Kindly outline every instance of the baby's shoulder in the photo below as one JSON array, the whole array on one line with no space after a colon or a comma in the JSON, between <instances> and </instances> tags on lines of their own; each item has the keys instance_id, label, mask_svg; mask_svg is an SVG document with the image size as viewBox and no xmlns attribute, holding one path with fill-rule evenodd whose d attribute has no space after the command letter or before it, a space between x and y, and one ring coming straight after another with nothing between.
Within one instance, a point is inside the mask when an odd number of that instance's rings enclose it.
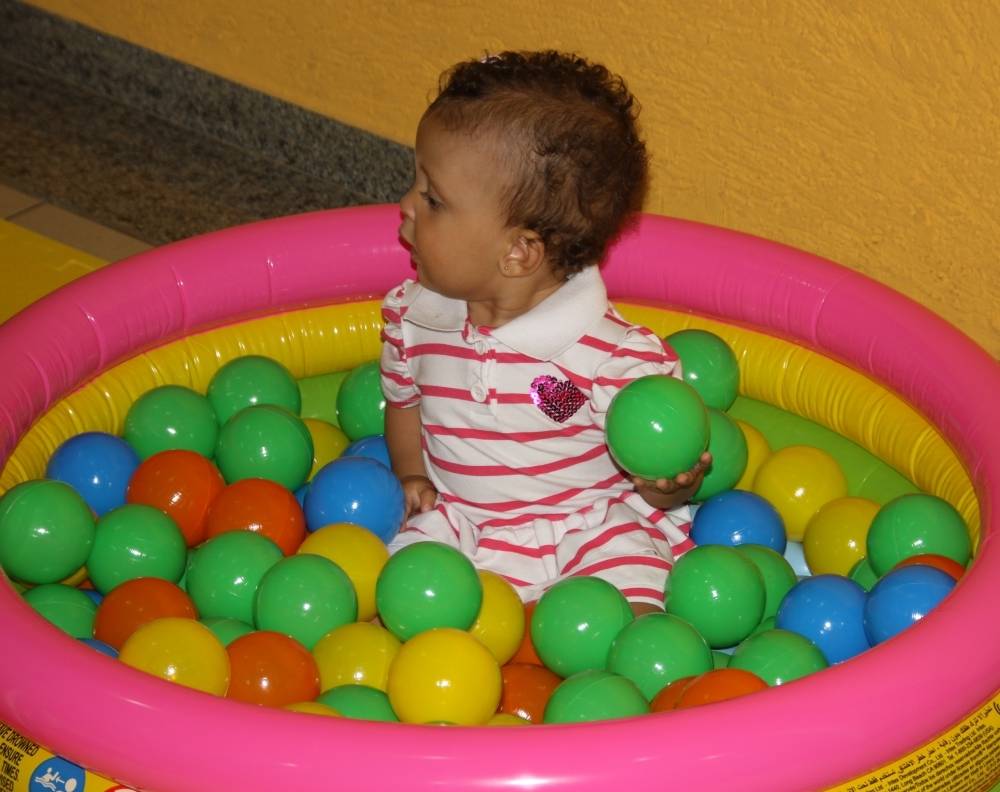
<instances>
[{"instance_id":1,"label":"baby's shoulder","mask_svg":"<svg viewBox=\"0 0 1000 792\"><path fill-rule=\"evenodd\" d=\"M401 283L391 288L385 295L383 301L383 307L397 308L404 307L413 301L420 289L419 284L412 279L406 279Z\"/></svg>"},{"instance_id":2,"label":"baby's shoulder","mask_svg":"<svg viewBox=\"0 0 1000 792\"><path fill-rule=\"evenodd\" d=\"M609 354L624 350L646 351L662 353L664 348L663 341L650 329L642 325L633 323L624 318L610 303L608 309L598 322L580 340L581 344L604 350Z\"/></svg>"}]
</instances>

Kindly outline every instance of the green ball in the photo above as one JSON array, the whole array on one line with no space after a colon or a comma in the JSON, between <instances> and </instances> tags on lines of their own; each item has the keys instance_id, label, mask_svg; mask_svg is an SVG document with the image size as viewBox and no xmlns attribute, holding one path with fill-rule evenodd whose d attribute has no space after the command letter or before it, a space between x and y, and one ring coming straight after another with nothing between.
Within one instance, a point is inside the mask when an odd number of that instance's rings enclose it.
<instances>
[{"instance_id":1,"label":"green ball","mask_svg":"<svg viewBox=\"0 0 1000 792\"><path fill-rule=\"evenodd\" d=\"M219 424L224 425L229 418L244 408L259 405L271 405L281 407L296 415L300 414L301 398L298 385L286 367L273 359L261 356L251 355L232 360L221 367L212 378L207 391L207 396L213 407Z\"/></svg>"},{"instance_id":2,"label":"green ball","mask_svg":"<svg viewBox=\"0 0 1000 792\"><path fill-rule=\"evenodd\" d=\"M588 670L577 673L561 682L551 696L545 708L543 722L549 724L586 722L638 716L649 712L648 702L639 689L631 680L605 670Z\"/></svg>"},{"instance_id":3,"label":"green ball","mask_svg":"<svg viewBox=\"0 0 1000 792\"><path fill-rule=\"evenodd\" d=\"M340 427L351 441L384 433L384 418L386 402L381 386L381 376L379 360L362 364L351 370L341 384L337 398L337 411Z\"/></svg>"},{"instance_id":4,"label":"green ball","mask_svg":"<svg viewBox=\"0 0 1000 792\"><path fill-rule=\"evenodd\" d=\"M254 628L249 624L235 619L227 618L202 618L199 621L211 630L225 647L233 641L242 636L253 632Z\"/></svg>"},{"instance_id":5,"label":"green ball","mask_svg":"<svg viewBox=\"0 0 1000 792\"><path fill-rule=\"evenodd\" d=\"M758 626L754 630L748 638L776 628L776 616L769 616L764 618Z\"/></svg>"},{"instance_id":6,"label":"green ball","mask_svg":"<svg viewBox=\"0 0 1000 792\"><path fill-rule=\"evenodd\" d=\"M191 450L211 459L215 449L219 428L215 413L208 398L186 387L169 385L155 388L145 393L132 405L126 416L124 438L136 451L143 460L161 451L177 449Z\"/></svg>"},{"instance_id":7,"label":"green ball","mask_svg":"<svg viewBox=\"0 0 1000 792\"><path fill-rule=\"evenodd\" d=\"M754 544L736 545L735 550L754 564L763 579L765 591L765 603L762 619L775 616L783 598L798 581L797 575L789 562L772 548Z\"/></svg>"},{"instance_id":8,"label":"green ball","mask_svg":"<svg viewBox=\"0 0 1000 792\"><path fill-rule=\"evenodd\" d=\"M472 626L478 616L483 596L482 583L471 561L456 549L438 542L419 542L403 548L390 557L382 569L376 584L376 608L383 625L398 638L404 641L428 629L439 627L449 627L465 630Z\"/></svg>"},{"instance_id":9,"label":"green ball","mask_svg":"<svg viewBox=\"0 0 1000 792\"><path fill-rule=\"evenodd\" d=\"M350 578L337 564L322 556L304 554L287 557L273 565L261 579L254 603L254 622L259 630L269 630L283 633L297 640L310 651L321 638L333 629L357 621L357 595Z\"/></svg>"},{"instance_id":10,"label":"green ball","mask_svg":"<svg viewBox=\"0 0 1000 792\"><path fill-rule=\"evenodd\" d=\"M673 478L680 473L691 469L709 444L709 420L707 410L695 390L682 381L665 375L649 375L633 381L616 394L610 405L606 418L607 441L612 455L619 465L629 473L646 479Z\"/></svg>"},{"instance_id":11,"label":"green ball","mask_svg":"<svg viewBox=\"0 0 1000 792\"><path fill-rule=\"evenodd\" d=\"M859 584L866 592L871 590L878 581L879 577L874 572L867 558L861 558L850 569L848 576L851 580Z\"/></svg>"},{"instance_id":12,"label":"green ball","mask_svg":"<svg viewBox=\"0 0 1000 792\"><path fill-rule=\"evenodd\" d=\"M704 330L688 329L668 335L666 340L679 356L684 380L698 392L707 406L728 411L737 397L740 374L737 359L729 345L717 335Z\"/></svg>"},{"instance_id":13,"label":"green ball","mask_svg":"<svg viewBox=\"0 0 1000 792\"><path fill-rule=\"evenodd\" d=\"M106 513L98 520L94 542L87 564L89 577L97 590L105 595L122 582L143 577L157 577L176 583L184 574L187 557L187 547L183 534L172 519L157 509L143 504L127 504Z\"/></svg>"},{"instance_id":14,"label":"green ball","mask_svg":"<svg viewBox=\"0 0 1000 792\"><path fill-rule=\"evenodd\" d=\"M712 653L705 640L690 624L675 616L664 613L648 613L636 619L621 630L615 638L608 653L607 670L632 680L649 701L669 683L684 676L694 676L713 669Z\"/></svg>"},{"instance_id":15,"label":"green ball","mask_svg":"<svg viewBox=\"0 0 1000 792\"><path fill-rule=\"evenodd\" d=\"M55 583L74 573L85 564L92 548L95 534L95 524L92 512L81 496L71 487L63 482L42 479L24 482L7 491L0 500L0 566L12 578L32 584Z\"/></svg>"},{"instance_id":16,"label":"green ball","mask_svg":"<svg viewBox=\"0 0 1000 792\"><path fill-rule=\"evenodd\" d=\"M346 718L385 722L398 722L398 718L392 708L388 696L383 690L363 685L350 684L334 687L324 692L315 700L333 708Z\"/></svg>"},{"instance_id":17,"label":"green ball","mask_svg":"<svg viewBox=\"0 0 1000 792\"><path fill-rule=\"evenodd\" d=\"M712 653L713 665L713 669L716 670L723 668L727 668L731 659L731 655L725 652L717 650L713 650Z\"/></svg>"},{"instance_id":18,"label":"green ball","mask_svg":"<svg viewBox=\"0 0 1000 792\"><path fill-rule=\"evenodd\" d=\"M895 498L881 507L873 520L867 536L867 557L873 570L878 576L882 576L903 560L916 555L937 554L950 558L965 567L971 557L971 543L966 525L959 513L947 502L940 498L922 493L911 493Z\"/></svg>"},{"instance_id":19,"label":"green ball","mask_svg":"<svg viewBox=\"0 0 1000 792\"><path fill-rule=\"evenodd\" d=\"M230 483L247 478L263 478L277 483L294 492L305 482L312 467L314 451L312 437L303 421L283 408L265 405L246 408L229 419L220 431L215 452L216 462L226 482Z\"/></svg>"},{"instance_id":20,"label":"green ball","mask_svg":"<svg viewBox=\"0 0 1000 792\"><path fill-rule=\"evenodd\" d=\"M298 385L301 396L301 405L300 414L302 418L312 418L326 421L340 428L339 419L337 413L337 399L341 386L350 371L339 371L331 373L300 379Z\"/></svg>"},{"instance_id":21,"label":"green ball","mask_svg":"<svg viewBox=\"0 0 1000 792\"><path fill-rule=\"evenodd\" d=\"M253 624L253 605L257 589L265 573L283 557L281 550L269 539L251 531L234 531L220 534L194 549L186 576L186 589L202 619L231 619L248 624Z\"/></svg>"},{"instance_id":22,"label":"green ball","mask_svg":"<svg viewBox=\"0 0 1000 792\"><path fill-rule=\"evenodd\" d=\"M665 598L666 611L686 620L704 637L711 648L723 648L735 645L748 636L762 619L766 598L764 581L756 566L732 547L717 545L702 545L689 550L677 560L667 580Z\"/></svg>"},{"instance_id":23,"label":"green ball","mask_svg":"<svg viewBox=\"0 0 1000 792\"><path fill-rule=\"evenodd\" d=\"M544 665L560 676L567 677L582 671L606 668L612 643L623 628L634 620L634 615L625 597L611 584L597 577L579 576L561 580L544 593L537 604L531 618L530 631L532 643Z\"/></svg>"},{"instance_id":24,"label":"green ball","mask_svg":"<svg viewBox=\"0 0 1000 792\"><path fill-rule=\"evenodd\" d=\"M732 489L739 481L746 468L748 457L748 449L745 436L737 424L726 414L715 408L708 408L710 432L708 447L713 459L700 486L691 499L696 502L702 502L722 492Z\"/></svg>"},{"instance_id":25,"label":"green ball","mask_svg":"<svg viewBox=\"0 0 1000 792\"><path fill-rule=\"evenodd\" d=\"M826 668L828 664L820 650L806 638L793 632L780 629L772 629L757 634L745 640L735 651L728 666L753 672L771 686L782 685Z\"/></svg>"},{"instance_id":26,"label":"green ball","mask_svg":"<svg viewBox=\"0 0 1000 792\"><path fill-rule=\"evenodd\" d=\"M93 638L93 624L97 608L93 599L80 589L61 584L43 584L27 591L22 595L24 600L37 612L48 621L65 633L75 638Z\"/></svg>"}]
</instances>

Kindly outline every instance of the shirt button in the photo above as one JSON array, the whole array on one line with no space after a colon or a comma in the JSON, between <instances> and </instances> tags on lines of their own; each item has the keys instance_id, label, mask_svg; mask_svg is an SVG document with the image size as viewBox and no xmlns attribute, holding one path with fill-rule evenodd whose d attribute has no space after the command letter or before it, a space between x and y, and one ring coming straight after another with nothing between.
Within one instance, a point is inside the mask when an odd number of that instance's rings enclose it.
<instances>
[{"instance_id":1,"label":"shirt button","mask_svg":"<svg viewBox=\"0 0 1000 792\"><path fill-rule=\"evenodd\" d=\"M471 388L470 393L475 401L480 402L484 402L487 396L487 390L481 383L477 383Z\"/></svg>"},{"instance_id":2,"label":"shirt button","mask_svg":"<svg viewBox=\"0 0 1000 792\"><path fill-rule=\"evenodd\" d=\"M480 355L484 355L488 349L488 344L484 341L480 340L476 341L474 346L476 353Z\"/></svg>"}]
</instances>

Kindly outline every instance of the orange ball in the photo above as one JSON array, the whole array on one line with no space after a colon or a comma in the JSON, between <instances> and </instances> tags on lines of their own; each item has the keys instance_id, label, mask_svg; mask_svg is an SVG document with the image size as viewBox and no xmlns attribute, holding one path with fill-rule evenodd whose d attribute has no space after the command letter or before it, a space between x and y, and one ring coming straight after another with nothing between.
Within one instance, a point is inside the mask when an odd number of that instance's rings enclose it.
<instances>
[{"instance_id":1,"label":"orange ball","mask_svg":"<svg viewBox=\"0 0 1000 792\"><path fill-rule=\"evenodd\" d=\"M513 663L501 667L502 683L502 692L499 711L522 718L533 723L542 723L546 704L554 691L563 680L557 675L543 666L524 663Z\"/></svg>"},{"instance_id":2,"label":"orange ball","mask_svg":"<svg viewBox=\"0 0 1000 792\"><path fill-rule=\"evenodd\" d=\"M230 660L231 674L227 697L264 706L281 707L317 698L320 693L319 672L315 661L309 651L295 639L280 633L269 631L256 631L237 638L225 648Z\"/></svg>"},{"instance_id":3,"label":"orange ball","mask_svg":"<svg viewBox=\"0 0 1000 792\"><path fill-rule=\"evenodd\" d=\"M710 671L698 676L685 686L676 704L676 709L681 709L709 704L738 697L763 690L768 687L767 683L752 672L735 668L722 668Z\"/></svg>"},{"instance_id":4,"label":"orange ball","mask_svg":"<svg viewBox=\"0 0 1000 792\"><path fill-rule=\"evenodd\" d=\"M650 702L650 708L651 712L659 712L670 711L676 709L677 704L687 687L697 676L692 675L679 678L665 686Z\"/></svg>"},{"instance_id":5,"label":"orange ball","mask_svg":"<svg viewBox=\"0 0 1000 792\"><path fill-rule=\"evenodd\" d=\"M273 481L256 478L247 478L235 482L225 487L209 510L206 528L206 539L210 539L225 532L243 530L258 533L274 542L286 556L294 554L305 537L306 529L303 511L293 493Z\"/></svg>"},{"instance_id":6,"label":"orange ball","mask_svg":"<svg viewBox=\"0 0 1000 792\"><path fill-rule=\"evenodd\" d=\"M965 571L965 567L953 559L937 554L923 554L906 558L899 562L895 567L896 569L907 566L914 565L920 565L931 566L940 570L948 574L957 581L961 578Z\"/></svg>"},{"instance_id":7,"label":"orange ball","mask_svg":"<svg viewBox=\"0 0 1000 792\"><path fill-rule=\"evenodd\" d=\"M523 638L517 650L507 663L513 664L530 664L540 666L544 666L535 649L530 634L530 627L532 615L538 602L536 600L525 604L524 622L525 626Z\"/></svg>"},{"instance_id":8,"label":"orange ball","mask_svg":"<svg viewBox=\"0 0 1000 792\"><path fill-rule=\"evenodd\" d=\"M189 547L195 546L205 539L205 523L209 508L225 486L222 476L212 462L196 452L188 450L166 450L145 459L134 472L129 484L126 497L128 503L149 505L166 513L180 528Z\"/></svg>"},{"instance_id":9,"label":"orange ball","mask_svg":"<svg viewBox=\"0 0 1000 792\"><path fill-rule=\"evenodd\" d=\"M119 650L128 638L140 627L147 623L164 617L197 618L196 608L189 596L177 585L164 579L148 577L129 580L118 585L105 596L98 607L94 621L94 637Z\"/></svg>"}]
</instances>

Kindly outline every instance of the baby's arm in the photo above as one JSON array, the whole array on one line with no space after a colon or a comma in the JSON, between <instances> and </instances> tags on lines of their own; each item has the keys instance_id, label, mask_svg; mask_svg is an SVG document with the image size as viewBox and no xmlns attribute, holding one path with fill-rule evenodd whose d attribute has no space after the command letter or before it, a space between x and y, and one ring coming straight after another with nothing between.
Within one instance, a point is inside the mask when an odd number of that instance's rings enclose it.
<instances>
[{"instance_id":1,"label":"baby's arm","mask_svg":"<svg viewBox=\"0 0 1000 792\"><path fill-rule=\"evenodd\" d=\"M666 511L676 508L689 501L699 488L712 459L708 452L704 452L690 471L680 473L673 479L660 478L654 481L637 477L631 479L636 490L647 503L655 508Z\"/></svg>"},{"instance_id":2,"label":"baby's arm","mask_svg":"<svg viewBox=\"0 0 1000 792\"><path fill-rule=\"evenodd\" d=\"M421 445L421 422L419 407L400 408L387 404L385 416L385 436L393 469L403 486L407 512L407 516L417 512L425 512L433 508L438 492L428 477L424 463Z\"/></svg>"}]
</instances>

